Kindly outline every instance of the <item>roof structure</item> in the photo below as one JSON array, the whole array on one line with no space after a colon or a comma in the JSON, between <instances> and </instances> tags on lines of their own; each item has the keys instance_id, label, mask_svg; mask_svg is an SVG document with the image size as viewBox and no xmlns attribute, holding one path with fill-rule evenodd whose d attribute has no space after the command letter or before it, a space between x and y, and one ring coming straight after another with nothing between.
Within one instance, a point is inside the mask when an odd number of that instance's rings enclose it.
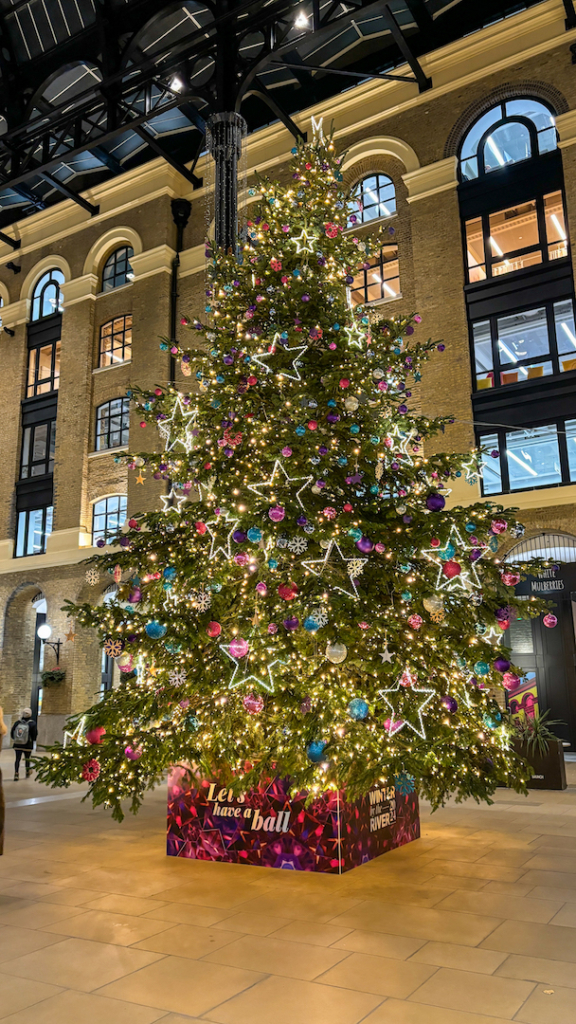
<instances>
[{"instance_id":1,"label":"roof structure","mask_svg":"<svg viewBox=\"0 0 576 1024\"><path fill-rule=\"evenodd\" d=\"M370 77L409 79L417 91L431 86L418 61L422 55L542 1L499 0L353 0L183 0L0 0L0 228L66 197L76 201L92 214L98 211L80 192L160 154L196 186L195 163L205 147L205 124L211 113L241 111L250 132L279 118L297 135L292 114ZM573 0L564 0L568 27L576 27Z\"/></svg>"}]
</instances>

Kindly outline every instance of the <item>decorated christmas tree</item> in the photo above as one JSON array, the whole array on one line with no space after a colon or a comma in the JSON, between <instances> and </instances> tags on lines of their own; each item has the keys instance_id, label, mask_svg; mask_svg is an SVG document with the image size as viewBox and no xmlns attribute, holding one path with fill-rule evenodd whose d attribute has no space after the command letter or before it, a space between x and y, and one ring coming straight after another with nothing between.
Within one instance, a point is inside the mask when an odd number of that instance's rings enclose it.
<instances>
[{"instance_id":1,"label":"decorated christmas tree","mask_svg":"<svg viewBox=\"0 0 576 1024\"><path fill-rule=\"evenodd\" d=\"M119 819L126 798L136 810L144 793L174 764L188 764L192 773L215 775L240 792L272 776L288 777L295 791L341 788L354 797L381 780L418 791L437 806L450 794L488 799L500 782L522 790L527 767L512 754L502 694L520 681L498 644L513 617L541 610L513 597L519 571L498 558L498 547L523 531L510 511L488 502L446 509L451 480L478 471L480 454L435 454L429 441L448 421L428 419L411 409L424 362L445 347L422 339L419 315L387 316L387 307L352 306L349 291L359 267L370 268L390 229L369 237L357 228L358 206L343 190L340 155L317 126L313 143L295 148L288 185L261 181L253 191L247 235L234 254L209 247L205 315L190 322L189 345L172 351L180 360L184 384L129 395L140 406L142 423L157 426L162 452L129 457L130 469L168 481L162 509L132 518L92 563L117 581L117 595L105 604L70 608L81 626L98 628L106 652L119 661L120 685L68 724L67 744L54 746L40 764L40 777L56 786L87 779L94 804L106 804Z\"/></svg>"}]
</instances>

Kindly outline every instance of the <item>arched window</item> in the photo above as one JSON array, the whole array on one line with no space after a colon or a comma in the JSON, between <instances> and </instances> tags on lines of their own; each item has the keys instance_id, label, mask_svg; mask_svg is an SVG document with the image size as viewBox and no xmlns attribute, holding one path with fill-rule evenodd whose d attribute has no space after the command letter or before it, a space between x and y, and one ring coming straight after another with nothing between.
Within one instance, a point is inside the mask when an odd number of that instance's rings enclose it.
<instances>
[{"instance_id":1,"label":"arched window","mask_svg":"<svg viewBox=\"0 0 576 1024\"><path fill-rule=\"evenodd\" d=\"M64 282L64 274L58 268L52 268L43 274L35 285L32 296L31 322L38 321L55 313L62 312L62 295L60 287Z\"/></svg>"},{"instance_id":2,"label":"arched window","mask_svg":"<svg viewBox=\"0 0 576 1024\"><path fill-rule=\"evenodd\" d=\"M126 495L112 495L93 504L92 544L96 546L99 539L105 542L119 533L126 517L127 499Z\"/></svg>"},{"instance_id":3,"label":"arched window","mask_svg":"<svg viewBox=\"0 0 576 1024\"><path fill-rule=\"evenodd\" d=\"M463 181L473 180L507 165L514 164L551 151L557 148L557 136L554 114L540 101L529 98L518 98L499 103L486 112L474 123L465 136L460 149L460 173Z\"/></svg>"},{"instance_id":4,"label":"arched window","mask_svg":"<svg viewBox=\"0 0 576 1024\"><path fill-rule=\"evenodd\" d=\"M129 398L115 398L97 407L96 422L96 452L127 445L129 437Z\"/></svg>"},{"instance_id":5,"label":"arched window","mask_svg":"<svg viewBox=\"0 0 576 1024\"><path fill-rule=\"evenodd\" d=\"M134 254L132 247L128 246L124 246L114 251L107 259L103 269L102 280L102 291L105 292L118 288L132 281L134 277L130 261Z\"/></svg>"},{"instance_id":6,"label":"arched window","mask_svg":"<svg viewBox=\"0 0 576 1024\"><path fill-rule=\"evenodd\" d=\"M348 204L348 228L377 219L393 216L396 212L395 186L391 178L384 174L376 173L363 178L353 189Z\"/></svg>"}]
</instances>

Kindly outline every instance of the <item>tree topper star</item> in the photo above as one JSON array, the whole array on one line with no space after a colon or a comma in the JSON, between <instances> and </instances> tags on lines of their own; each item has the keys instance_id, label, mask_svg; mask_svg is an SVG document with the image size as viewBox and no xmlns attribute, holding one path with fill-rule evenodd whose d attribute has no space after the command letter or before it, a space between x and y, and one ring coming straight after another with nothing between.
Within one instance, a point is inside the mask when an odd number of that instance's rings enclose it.
<instances>
[{"instance_id":1,"label":"tree topper star","mask_svg":"<svg viewBox=\"0 0 576 1024\"><path fill-rule=\"evenodd\" d=\"M351 562L358 563L362 562L361 571L368 559L346 558L337 542L333 539L327 548L324 558L320 559L310 560L302 562L303 567L307 569L315 575L324 577L328 572L334 574L337 565L330 558L335 550L344 565ZM351 597L356 600L360 599L355 581L350 575L347 568L346 575L352 589L348 589L339 582L332 584L334 589ZM355 568L359 568L356 563Z\"/></svg>"},{"instance_id":2,"label":"tree topper star","mask_svg":"<svg viewBox=\"0 0 576 1024\"><path fill-rule=\"evenodd\" d=\"M258 354L252 357L252 361L262 367L265 372L269 374L274 372L279 376L298 381L302 379L298 369L298 359L309 349L307 345L291 347L280 347L280 353L283 352L293 354L291 365L293 372L288 368L273 369L267 364L266 360L272 359L277 353L277 345L281 336L277 333L267 353Z\"/></svg>"},{"instance_id":3,"label":"tree topper star","mask_svg":"<svg viewBox=\"0 0 576 1024\"><path fill-rule=\"evenodd\" d=\"M262 498L267 496L261 493L262 488L269 488L274 489L274 481L279 474L283 474L285 479L280 484L280 486L285 486L289 484L302 483L302 485L296 492L296 498L301 508L305 511L305 507L301 499L300 495L312 482L313 476L291 478L280 461L276 459L270 478L257 484L248 485L249 489Z\"/></svg>"}]
</instances>

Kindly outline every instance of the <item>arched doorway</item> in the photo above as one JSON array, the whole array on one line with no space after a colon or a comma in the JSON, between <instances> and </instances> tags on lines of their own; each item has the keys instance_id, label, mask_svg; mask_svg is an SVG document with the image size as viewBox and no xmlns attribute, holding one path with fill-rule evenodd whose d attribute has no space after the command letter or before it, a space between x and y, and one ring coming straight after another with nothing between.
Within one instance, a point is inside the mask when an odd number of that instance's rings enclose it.
<instances>
[{"instance_id":1,"label":"arched doorway","mask_svg":"<svg viewBox=\"0 0 576 1024\"><path fill-rule=\"evenodd\" d=\"M517 596L525 598L538 597L554 603L551 610L558 619L557 626L551 629L544 626L540 615L537 619L519 618L512 623L503 642L510 646L512 662L522 668L526 680L517 693L509 694L509 703L527 708L537 706L540 712L550 710L550 718L562 722L553 729L567 747L576 751L576 537L562 532L544 532L523 540L508 552L505 561L521 563L535 557L546 559L553 563L550 567L526 578L516 588Z\"/></svg>"},{"instance_id":2,"label":"arched doorway","mask_svg":"<svg viewBox=\"0 0 576 1024\"><path fill-rule=\"evenodd\" d=\"M4 624L2 651L1 681L0 694L6 713L15 716L24 707L31 706L34 719L41 713L42 701L41 675L43 668L44 647L37 634L38 627L46 621L47 605L41 589L36 584L26 583L17 589L7 603Z\"/></svg>"}]
</instances>

